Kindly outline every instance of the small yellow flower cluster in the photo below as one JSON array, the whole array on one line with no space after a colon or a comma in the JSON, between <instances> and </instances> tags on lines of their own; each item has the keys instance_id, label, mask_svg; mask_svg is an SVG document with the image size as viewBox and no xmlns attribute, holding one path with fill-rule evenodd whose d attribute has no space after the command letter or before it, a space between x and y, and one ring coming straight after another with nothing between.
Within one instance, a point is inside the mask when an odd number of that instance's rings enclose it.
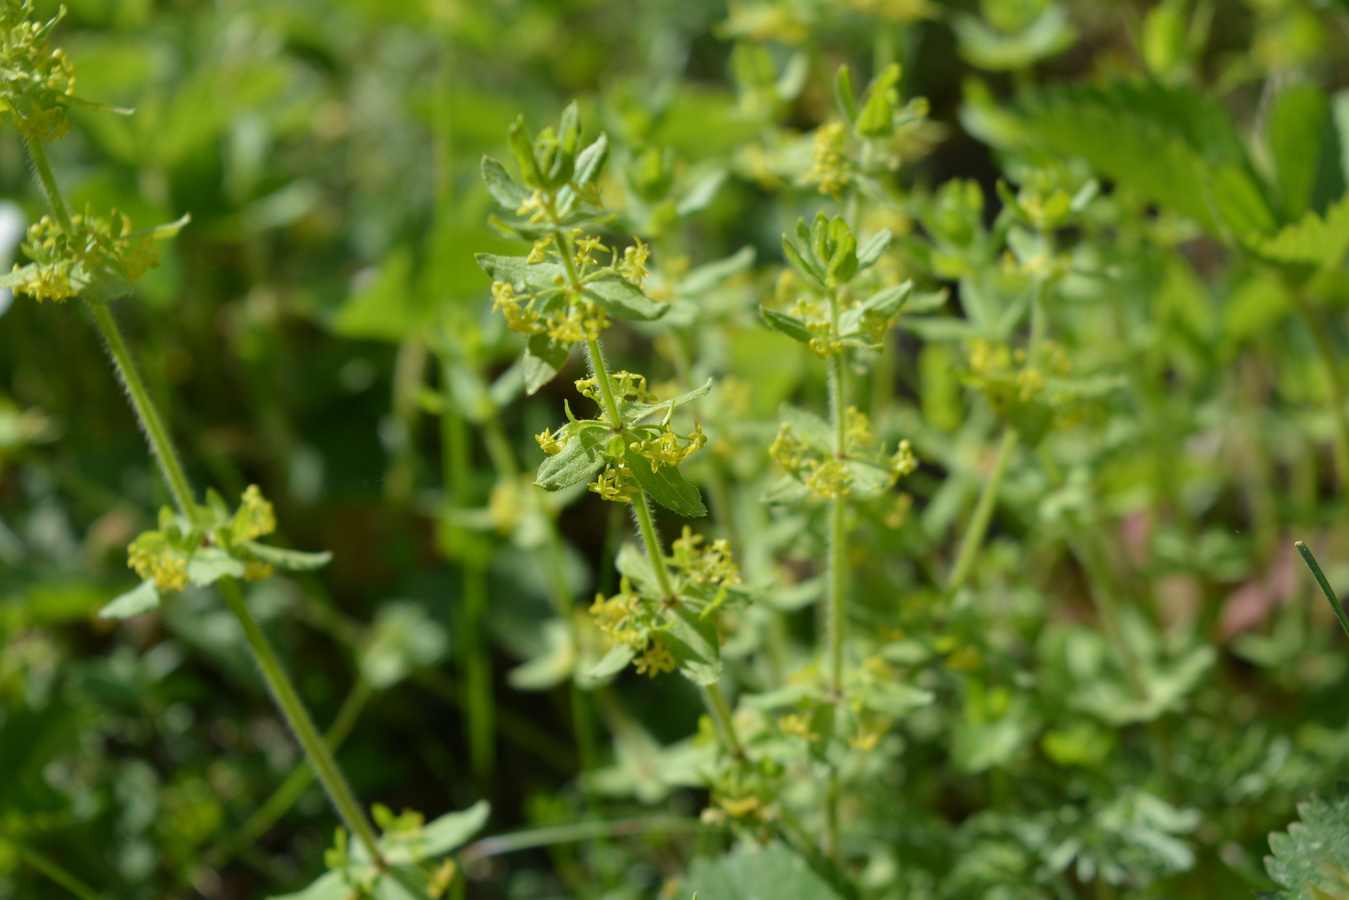
<instances>
[{"instance_id":1,"label":"small yellow flower cluster","mask_svg":"<svg viewBox=\"0 0 1349 900\"><path fill-rule=\"evenodd\" d=\"M598 237L584 234L581 229L576 229L572 232L575 237L575 247L574 262L577 269L581 271L598 266L595 253L614 253Z\"/></svg>"},{"instance_id":2,"label":"small yellow flower cluster","mask_svg":"<svg viewBox=\"0 0 1349 900\"><path fill-rule=\"evenodd\" d=\"M676 467L686 458L704 446L707 439L699 424L695 423L693 432L686 436L677 435L667 424L655 436L639 442L634 441L629 444L629 449L650 462L651 471L656 472L661 466Z\"/></svg>"},{"instance_id":3,"label":"small yellow flower cluster","mask_svg":"<svg viewBox=\"0 0 1349 900\"><path fill-rule=\"evenodd\" d=\"M589 610L601 631L617 643L633 644L644 639L644 632L634 626L633 617L641 605L641 598L631 590L625 579L621 587L620 592L606 599L602 594L597 594Z\"/></svg>"},{"instance_id":4,"label":"small yellow flower cluster","mask_svg":"<svg viewBox=\"0 0 1349 900\"><path fill-rule=\"evenodd\" d=\"M613 502L628 503L641 491L632 481L632 475L626 465L611 465L601 472L596 481L589 484L588 489L592 492L596 493L604 500Z\"/></svg>"},{"instance_id":5,"label":"small yellow flower cluster","mask_svg":"<svg viewBox=\"0 0 1349 900\"><path fill-rule=\"evenodd\" d=\"M831 324L825 320L806 321L806 328L814 335L808 343L808 350L819 359L825 359L832 355L842 354L845 350L842 342L833 336Z\"/></svg>"},{"instance_id":6,"label":"small yellow flower cluster","mask_svg":"<svg viewBox=\"0 0 1349 900\"><path fill-rule=\"evenodd\" d=\"M555 455L563 450L565 446L565 442L557 440L560 435L554 435L551 429L546 429L535 436L535 440L543 451L549 455Z\"/></svg>"},{"instance_id":7,"label":"small yellow flower cluster","mask_svg":"<svg viewBox=\"0 0 1349 900\"><path fill-rule=\"evenodd\" d=\"M625 249L622 261L617 263L616 268L623 277L639 287L643 286L649 274L646 264L649 258L650 247L638 237L634 245Z\"/></svg>"},{"instance_id":8,"label":"small yellow flower cluster","mask_svg":"<svg viewBox=\"0 0 1349 900\"><path fill-rule=\"evenodd\" d=\"M610 375L610 382L615 401L620 403L628 400L649 403L656 401L656 396L648 390L647 379L642 375L622 370ZM574 384L578 392L599 405L603 404L602 394L594 377L575 380Z\"/></svg>"},{"instance_id":9,"label":"small yellow flower cluster","mask_svg":"<svg viewBox=\"0 0 1349 900\"><path fill-rule=\"evenodd\" d=\"M836 457L830 448L817 447L798 439L790 422L783 422L770 448L770 455L790 474L802 480L811 491L823 497L831 499L850 492L854 478L846 464L847 459L867 459L885 467L890 473L888 487L892 487L898 479L912 473L917 467L917 459L908 440L901 441L895 453L888 456L877 446L868 417L854 406L844 411L846 452L843 458Z\"/></svg>"},{"instance_id":10,"label":"small yellow flower cluster","mask_svg":"<svg viewBox=\"0 0 1349 900\"><path fill-rule=\"evenodd\" d=\"M647 645L641 654L634 659L634 666L638 674L646 674L653 679L661 672L673 672L676 668L676 661L668 649L658 640L652 639Z\"/></svg>"},{"instance_id":11,"label":"small yellow flower cluster","mask_svg":"<svg viewBox=\"0 0 1349 900\"><path fill-rule=\"evenodd\" d=\"M820 193L839 199L851 180L851 165L846 154L846 130L844 124L836 121L820 126L815 133L812 146L812 166L803 178L806 183L818 185Z\"/></svg>"},{"instance_id":12,"label":"small yellow flower cluster","mask_svg":"<svg viewBox=\"0 0 1349 900\"><path fill-rule=\"evenodd\" d=\"M684 525L681 537L672 543L670 562L681 570L690 581L696 584L736 584L742 582L738 567L732 559L729 542L725 539L717 539L707 545L704 537L693 533L691 527Z\"/></svg>"},{"instance_id":13,"label":"small yellow flower cluster","mask_svg":"<svg viewBox=\"0 0 1349 900\"><path fill-rule=\"evenodd\" d=\"M811 730L809 719L800 713L789 713L779 718L778 722L779 726L784 733L793 736L802 738L810 742L814 742L820 739L820 735Z\"/></svg>"},{"instance_id":14,"label":"small yellow flower cluster","mask_svg":"<svg viewBox=\"0 0 1349 900\"><path fill-rule=\"evenodd\" d=\"M169 545L158 532L148 532L137 537L128 548L128 565L142 580L153 580L158 589L170 591L180 591L188 586L187 566L189 561L186 555Z\"/></svg>"},{"instance_id":15,"label":"small yellow flower cluster","mask_svg":"<svg viewBox=\"0 0 1349 900\"><path fill-rule=\"evenodd\" d=\"M853 479L841 460L830 457L823 460L813 460L813 465L805 480L806 486L814 493L826 499L833 499L850 492Z\"/></svg>"},{"instance_id":16,"label":"small yellow flower cluster","mask_svg":"<svg viewBox=\"0 0 1349 900\"><path fill-rule=\"evenodd\" d=\"M605 310L593 301L586 299L580 299L569 304L565 311L550 313L544 317L541 328L552 340L566 344L591 341L599 337L600 333L612 325Z\"/></svg>"},{"instance_id":17,"label":"small yellow flower cluster","mask_svg":"<svg viewBox=\"0 0 1349 900\"><path fill-rule=\"evenodd\" d=\"M78 295L78 289L71 276L77 273L86 274L112 268L130 281L136 280L155 264L156 256L148 240L132 237L130 219L114 209L108 216L95 216L87 212L71 217L72 232L68 233L49 216L44 216L30 227L22 248L33 263L26 279L13 287L16 292L27 294L38 300L64 300ZM26 268L15 263L12 271L17 273Z\"/></svg>"},{"instance_id":18,"label":"small yellow flower cluster","mask_svg":"<svg viewBox=\"0 0 1349 900\"><path fill-rule=\"evenodd\" d=\"M517 215L527 217L528 222L535 225L553 221L555 217L550 198L544 191L534 190L521 204L516 211ZM543 242L549 240L545 238Z\"/></svg>"},{"instance_id":19,"label":"small yellow flower cluster","mask_svg":"<svg viewBox=\"0 0 1349 900\"><path fill-rule=\"evenodd\" d=\"M75 79L72 65L62 49L49 49L47 38L50 31L64 13L63 8L55 18L45 23L30 22L27 17L33 11L31 2L5 2L0 13L0 65L7 73L0 87L0 113L12 115L20 131L30 140L46 142L60 138L68 129L65 98L72 95Z\"/></svg>"},{"instance_id":20,"label":"small yellow flower cluster","mask_svg":"<svg viewBox=\"0 0 1349 900\"><path fill-rule=\"evenodd\" d=\"M251 485L242 493L240 509L235 513L235 520L244 523L240 536L243 540L252 540L273 533L276 527L276 519L273 505L263 495L257 485Z\"/></svg>"}]
</instances>

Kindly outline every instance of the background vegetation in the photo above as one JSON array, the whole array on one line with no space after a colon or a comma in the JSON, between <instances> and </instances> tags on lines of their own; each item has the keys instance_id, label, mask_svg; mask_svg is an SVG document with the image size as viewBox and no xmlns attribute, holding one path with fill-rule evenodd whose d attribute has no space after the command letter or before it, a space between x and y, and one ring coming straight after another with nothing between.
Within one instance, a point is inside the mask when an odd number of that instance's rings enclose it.
<instances>
[{"instance_id":1,"label":"background vegetation","mask_svg":"<svg viewBox=\"0 0 1349 900\"><path fill-rule=\"evenodd\" d=\"M327 569L258 582L248 596L362 800L437 815L490 800L491 820L460 854L456 888L471 897L741 897L752 883L785 897L1216 897L1275 888L1261 859L1311 791L1329 792L1349 757L1345 644L1292 549L1299 538L1318 551L1332 584L1349 585L1349 410L1345 405L1349 138L1349 6L1332 1L927 3L922 0L399 2L73 0L52 38L74 61L79 97L137 110L127 118L79 108L49 154L72 208L121 209L139 226L192 217L130 297L113 305L195 482L234 498L255 483L274 501L284 545L334 553ZM322 872L336 821L267 694L238 626L211 590L190 589L149 615L111 623L94 614L134 583L125 548L169 499L84 311L18 295L0 320L0 897L262 897L300 890ZM684 469L713 512L706 534L730 538L752 600L725 620L722 681L767 768L751 786L709 779L712 739L699 690L680 677L621 674L601 691L587 673L604 648L586 621L591 599L620 591L613 560L632 531L625 510L585 491L549 496L528 484L544 456L532 436L560 424L581 360L535 397L524 397L517 363L524 341L505 327L474 254L525 252L487 223L497 206L480 178L483 154L509 161L506 132L519 113L537 131L577 97L586 140L608 134L611 165L599 184L620 249L636 234L653 244L653 282L675 299L665 319L606 331L612 368L641 368L662 398L717 378L712 392L680 414L710 438ZM782 403L829 412L825 366L759 314L792 306L782 235L819 212L846 213L860 241L887 227L896 236L875 277L915 281L913 305L876 355L858 350L849 377L882 445L910 440L919 468L850 513L850 662L889 686L877 740L841 760L809 750L809 703L774 691L820 679L814 602L825 592L826 506L782 490L771 452ZM832 197L819 170L844 64L858 93L898 62L889 133L840 145L839 170L872 178ZM823 802L801 784L846 771L838 869L778 841L784 811L823 834ZM17 134L0 134L0 192L29 223L46 209Z\"/></svg>"}]
</instances>

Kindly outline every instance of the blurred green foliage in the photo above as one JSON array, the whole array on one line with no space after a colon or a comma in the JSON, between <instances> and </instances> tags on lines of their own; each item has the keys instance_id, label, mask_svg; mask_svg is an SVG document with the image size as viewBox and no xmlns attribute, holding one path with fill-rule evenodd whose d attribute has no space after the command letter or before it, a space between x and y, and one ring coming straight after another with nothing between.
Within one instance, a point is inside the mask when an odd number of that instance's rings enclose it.
<instances>
[{"instance_id":1,"label":"blurred green foliage","mask_svg":"<svg viewBox=\"0 0 1349 900\"><path fill-rule=\"evenodd\" d=\"M136 111L124 118L73 108L70 133L49 148L73 208L121 209L138 228L192 216L130 298L115 306L195 481L233 498L255 483L275 502L282 545L332 550L329 569L261 582L248 596L363 799L435 815L491 800L490 837L464 848L459 887L475 898L708 896L796 871L774 896L1063 898L1237 895L1275 886L1260 860L1303 796L1328 791L1349 757L1344 695L1349 652L1291 551L1297 537L1319 549L1332 584L1349 585L1346 400L1349 125L1349 6L1335 0L978 0L397 1L72 0L54 36L75 65L77 97ZM721 653L765 767L714 796L768 796L811 821L819 765L779 725L805 699L770 692L812 668L813 602L823 593L824 517L811 504L763 505L781 475L768 457L783 403L825 410L828 385L809 349L761 325L760 304L787 316L782 234L819 211L858 213L859 242L887 227L896 239L877 271L929 299L851 373L880 444L911 441L921 467L899 487L855 504L849 545L856 661L876 659L872 686L898 722L848 764L843 889L775 842L757 858L736 840L776 832L728 801L711 809L731 829L691 824L709 801L698 692L684 681L623 675L602 693L585 676L600 651L578 624L595 593L613 594L626 521L583 490L544 495L529 483L578 361L536 401L522 401L521 340L490 314L489 285L473 253L512 253L479 175L483 154L506 160L510 122L549 123L577 97L587 141L605 131L613 159L599 191L618 216L614 231L652 241L655 279L674 301L664 322L614 329L607 342L614 361L688 390L716 376L716 389L693 408L710 442L687 466L762 602L734 614ZM154 613L116 625L93 614L135 583L124 550L169 499L81 308L18 297L0 316L0 898L260 897L300 890L322 873L334 819L267 696L237 625L209 592L191 588ZM0 193L28 223L45 210L17 134L0 134ZM999 473L982 552L956 590L946 589L980 494ZM1303 885L1303 841L1284 839L1270 872L1290 891ZM896 64L894 117L878 125L865 88ZM1033 317L1042 315L1044 384L1023 393ZM1336 798L1311 807L1318 821L1344 812ZM853 184L861 212L834 198ZM1002 435L1020 435L998 469Z\"/></svg>"}]
</instances>

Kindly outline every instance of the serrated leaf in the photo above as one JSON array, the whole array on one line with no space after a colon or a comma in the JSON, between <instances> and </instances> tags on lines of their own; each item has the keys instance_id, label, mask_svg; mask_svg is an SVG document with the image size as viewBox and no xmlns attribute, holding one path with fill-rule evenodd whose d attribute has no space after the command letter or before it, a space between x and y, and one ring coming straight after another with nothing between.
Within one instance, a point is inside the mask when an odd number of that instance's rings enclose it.
<instances>
[{"instance_id":1,"label":"serrated leaf","mask_svg":"<svg viewBox=\"0 0 1349 900\"><path fill-rule=\"evenodd\" d=\"M660 318L668 311L670 305L652 300L637 286L620 277L614 276L586 282L583 287L584 294L604 307L613 318L627 320L650 321Z\"/></svg>"},{"instance_id":2,"label":"serrated leaf","mask_svg":"<svg viewBox=\"0 0 1349 900\"><path fill-rule=\"evenodd\" d=\"M1266 869L1271 877L1288 891L1281 896L1291 900L1320 896L1316 891L1324 891L1328 897L1344 897L1349 883L1349 786L1340 781L1333 796L1323 797L1314 795L1307 801L1298 805L1300 821L1290 825L1287 832L1271 834L1269 839L1272 855L1265 860Z\"/></svg>"},{"instance_id":3,"label":"serrated leaf","mask_svg":"<svg viewBox=\"0 0 1349 900\"><path fill-rule=\"evenodd\" d=\"M481 163L482 176L488 191L499 204L514 214L530 196L530 192L516 183L499 163L490 157L484 156Z\"/></svg>"},{"instance_id":4,"label":"serrated leaf","mask_svg":"<svg viewBox=\"0 0 1349 900\"><path fill-rule=\"evenodd\" d=\"M707 510L702 501L698 488L686 481L676 467L660 466L653 472L646 458L629 459L629 468L638 484L651 498L661 505L684 517L699 517L707 515Z\"/></svg>"},{"instance_id":5,"label":"serrated leaf","mask_svg":"<svg viewBox=\"0 0 1349 900\"><path fill-rule=\"evenodd\" d=\"M328 551L308 552L280 548L253 541L241 541L240 545L259 560L284 569L295 571L312 571L324 567L332 558L332 553Z\"/></svg>"},{"instance_id":6,"label":"serrated leaf","mask_svg":"<svg viewBox=\"0 0 1349 900\"><path fill-rule=\"evenodd\" d=\"M535 484L549 491L556 491L591 479L605 466L605 460L599 449L609 436L607 430L601 426L583 429L571 437L560 452L546 458L537 470Z\"/></svg>"},{"instance_id":7,"label":"serrated leaf","mask_svg":"<svg viewBox=\"0 0 1349 900\"><path fill-rule=\"evenodd\" d=\"M1310 210L1297 222L1287 225L1272 235L1250 235L1243 242L1249 251L1270 262L1289 265L1308 265L1331 269L1338 265L1349 248L1349 196L1330 206L1324 217Z\"/></svg>"},{"instance_id":8,"label":"serrated leaf","mask_svg":"<svg viewBox=\"0 0 1349 900\"><path fill-rule=\"evenodd\" d=\"M761 307L760 311L766 325L773 330L786 335L799 342L808 344L814 336L807 328L802 319L774 310Z\"/></svg>"},{"instance_id":9,"label":"serrated leaf","mask_svg":"<svg viewBox=\"0 0 1349 900\"><path fill-rule=\"evenodd\" d=\"M97 614L99 618L119 620L143 614L159 607L161 600L159 591L153 580L146 580L136 587L120 595L101 608Z\"/></svg>"},{"instance_id":10,"label":"serrated leaf","mask_svg":"<svg viewBox=\"0 0 1349 900\"><path fill-rule=\"evenodd\" d=\"M209 546L196 549L189 558L187 569L188 580L196 586L205 586L213 583L223 577L241 578L244 574L245 564L220 547Z\"/></svg>"},{"instance_id":11,"label":"serrated leaf","mask_svg":"<svg viewBox=\"0 0 1349 900\"><path fill-rule=\"evenodd\" d=\"M681 674L700 686L705 686L715 683L721 676L720 643L714 618L697 616L681 603L671 611L671 628L659 633L659 640L674 658Z\"/></svg>"}]
</instances>

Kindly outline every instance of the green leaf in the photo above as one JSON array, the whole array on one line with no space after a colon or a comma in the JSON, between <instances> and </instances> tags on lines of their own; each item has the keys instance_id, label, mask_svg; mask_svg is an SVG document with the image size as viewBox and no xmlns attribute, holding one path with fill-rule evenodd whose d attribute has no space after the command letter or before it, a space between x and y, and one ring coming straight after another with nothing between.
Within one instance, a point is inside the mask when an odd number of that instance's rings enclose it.
<instances>
[{"instance_id":1,"label":"green leaf","mask_svg":"<svg viewBox=\"0 0 1349 900\"><path fill-rule=\"evenodd\" d=\"M1332 797L1314 796L1298 806L1300 821L1289 826L1288 832L1271 834L1269 839L1272 855L1264 860L1268 874L1287 891L1273 896L1294 900L1315 897L1342 897L1349 893L1349 840L1349 785L1339 782Z\"/></svg>"},{"instance_id":2,"label":"green leaf","mask_svg":"<svg viewBox=\"0 0 1349 900\"><path fill-rule=\"evenodd\" d=\"M608 143L606 135L602 134L578 155L576 161L576 167L573 179L576 184L583 185L594 183L598 178L608 158Z\"/></svg>"},{"instance_id":3,"label":"green leaf","mask_svg":"<svg viewBox=\"0 0 1349 900\"><path fill-rule=\"evenodd\" d=\"M814 337L802 319L777 311L761 307L760 311L766 325L773 330L786 335L799 342L808 344Z\"/></svg>"},{"instance_id":4,"label":"green leaf","mask_svg":"<svg viewBox=\"0 0 1349 900\"><path fill-rule=\"evenodd\" d=\"M535 291L546 292L559 290L564 271L560 264L552 262L542 262L530 263L526 256L503 256L485 253L477 253L475 258L481 268L495 281L505 282L519 287L525 286Z\"/></svg>"},{"instance_id":5,"label":"green leaf","mask_svg":"<svg viewBox=\"0 0 1349 900\"><path fill-rule=\"evenodd\" d=\"M658 503L684 517L704 517L707 513L697 487L686 481L676 467L660 466L654 473L645 458L637 457L629 460L629 466L639 486Z\"/></svg>"},{"instance_id":6,"label":"green leaf","mask_svg":"<svg viewBox=\"0 0 1349 900\"><path fill-rule=\"evenodd\" d=\"M905 305L911 293L913 285L910 280L901 284L884 288L857 305L845 311L840 318L841 333L847 335L858 331L865 315L869 312L889 319L898 314Z\"/></svg>"},{"instance_id":7,"label":"green leaf","mask_svg":"<svg viewBox=\"0 0 1349 900\"><path fill-rule=\"evenodd\" d=\"M816 414L791 406L783 406L779 412L780 419L792 426L793 433L807 445L821 451L832 452L834 445L834 432L830 424Z\"/></svg>"},{"instance_id":8,"label":"green leaf","mask_svg":"<svg viewBox=\"0 0 1349 900\"><path fill-rule=\"evenodd\" d=\"M710 900L725 898L737 900L844 900L827 879L810 867L804 859L781 843L775 842L763 847L750 842L719 858L700 856L694 859L682 886L683 896L694 895Z\"/></svg>"},{"instance_id":9,"label":"green leaf","mask_svg":"<svg viewBox=\"0 0 1349 900\"><path fill-rule=\"evenodd\" d=\"M660 318L669 310L669 304L659 303L649 298L639 287L620 277L614 276L586 282L583 287L583 294L600 304L616 319L650 321Z\"/></svg>"},{"instance_id":10,"label":"green leaf","mask_svg":"<svg viewBox=\"0 0 1349 900\"><path fill-rule=\"evenodd\" d=\"M330 551L308 552L280 548L253 541L241 541L240 545L259 560L284 569L295 571L312 571L323 567L331 561L332 555Z\"/></svg>"},{"instance_id":11,"label":"green leaf","mask_svg":"<svg viewBox=\"0 0 1349 900\"><path fill-rule=\"evenodd\" d=\"M602 680L618 673L628 666L635 654L634 648L627 644L615 644L592 668L588 674L592 679Z\"/></svg>"},{"instance_id":12,"label":"green leaf","mask_svg":"<svg viewBox=\"0 0 1349 900\"><path fill-rule=\"evenodd\" d=\"M670 629L658 633L658 638L675 659L681 674L700 686L705 686L715 683L721 676L720 643L714 617L699 617L682 604L678 604L671 612Z\"/></svg>"},{"instance_id":13,"label":"green leaf","mask_svg":"<svg viewBox=\"0 0 1349 900\"><path fill-rule=\"evenodd\" d=\"M531 396L554 378L566 363L570 353L571 344L556 342L544 333L530 335L522 362L522 371L526 393Z\"/></svg>"},{"instance_id":14,"label":"green leaf","mask_svg":"<svg viewBox=\"0 0 1349 900\"><path fill-rule=\"evenodd\" d=\"M636 583L641 592L659 596L660 587L650 560L635 544L625 543L620 549L615 561L615 566L621 575Z\"/></svg>"},{"instance_id":15,"label":"green leaf","mask_svg":"<svg viewBox=\"0 0 1349 900\"><path fill-rule=\"evenodd\" d=\"M490 814L491 806L486 800L480 800L468 809L443 815L422 827L416 847L420 859L428 859L441 856L462 846L482 830ZM419 861L409 855L404 859L403 847L389 846L386 851L386 858L393 863Z\"/></svg>"},{"instance_id":16,"label":"green leaf","mask_svg":"<svg viewBox=\"0 0 1349 900\"><path fill-rule=\"evenodd\" d=\"M342 871L329 871L322 875L307 887L300 891L283 895L274 896L271 900L345 900L352 895L350 884Z\"/></svg>"},{"instance_id":17,"label":"green leaf","mask_svg":"<svg viewBox=\"0 0 1349 900\"><path fill-rule=\"evenodd\" d=\"M681 296L698 297L732 277L748 269L753 263L755 256L754 247L746 246L729 257L702 265L692 270L680 280L677 287Z\"/></svg>"},{"instance_id":18,"label":"green leaf","mask_svg":"<svg viewBox=\"0 0 1349 900\"><path fill-rule=\"evenodd\" d=\"M1285 220L1295 220L1311 209L1324 214L1330 201L1341 197L1345 191L1345 177L1341 167L1342 150L1332 116L1330 102L1322 90L1311 84L1296 84L1282 91L1274 100L1268 116L1268 141L1275 168L1275 177L1282 196Z\"/></svg>"},{"instance_id":19,"label":"green leaf","mask_svg":"<svg viewBox=\"0 0 1349 900\"><path fill-rule=\"evenodd\" d=\"M213 583L223 577L241 578L244 574L245 564L220 547L209 546L196 549L188 559L187 573L190 583L199 586L205 586Z\"/></svg>"},{"instance_id":20,"label":"green leaf","mask_svg":"<svg viewBox=\"0 0 1349 900\"><path fill-rule=\"evenodd\" d=\"M701 212L709 206L727 177L726 170L718 169L707 174L694 183L676 204L675 211L680 218L686 218Z\"/></svg>"},{"instance_id":21,"label":"green leaf","mask_svg":"<svg viewBox=\"0 0 1349 900\"><path fill-rule=\"evenodd\" d=\"M99 610L98 617L106 619L119 620L143 614L159 607L161 600L160 594L153 580L146 580L136 587L118 596Z\"/></svg>"},{"instance_id":22,"label":"green leaf","mask_svg":"<svg viewBox=\"0 0 1349 900\"><path fill-rule=\"evenodd\" d=\"M783 250L788 260L797 270L808 278L820 285L824 284L824 274L813 262L806 259L793 241L784 234L783 241ZM803 241L802 246L809 247L809 241Z\"/></svg>"},{"instance_id":23,"label":"green leaf","mask_svg":"<svg viewBox=\"0 0 1349 900\"><path fill-rule=\"evenodd\" d=\"M607 429L601 426L584 428L570 438L560 452L546 458L537 470L535 484L549 491L555 491L592 479L605 465L605 460L600 451L601 446L607 441L609 434Z\"/></svg>"},{"instance_id":24,"label":"green leaf","mask_svg":"<svg viewBox=\"0 0 1349 900\"><path fill-rule=\"evenodd\" d=\"M490 157L484 156L481 163L482 177L490 194L501 206L515 213L529 197L530 193L515 182L498 162Z\"/></svg>"},{"instance_id":25,"label":"green leaf","mask_svg":"<svg viewBox=\"0 0 1349 900\"><path fill-rule=\"evenodd\" d=\"M1247 213L1244 219L1272 219L1256 173L1230 115L1218 101L1189 89L1145 82L1118 82L1110 85L1061 88L1042 92L1023 102L1021 141L1056 153L1083 157L1104 174L1161 205L1186 215L1217 236L1230 226L1214 214L1220 192L1235 192L1245 198L1255 198L1264 215Z\"/></svg>"},{"instance_id":26,"label":"green leaf","mask_svg":"<svg viewBox=\"0 0 1349 900\"><path fill-rule=\"evenodd\" d=\"M894 102L893 89L899 80L901 70L897 63L892 63L873 80L855 126L856 133L862 137L873 138L886 137L894 133Z\"/></svg>"},{"instance_id":27,"label":"green leaf","mask_svg":"<svg viewBox=\"0 0 1349 900\"><path fill-rule=\"evenodd\" d=\"M892 486L893 478L891 470L876 463L867 460L849 459L844 462L844 468L851 477L850 491L859 496L872 496L885 492Z\"/></svg>"},{"instance_id":28,"label":"green leaf","mask_svg":"<svg viewBox=\"0 0 1349 900\"><path fill-rule=\"evenodd\" d=\"M658 412L664 412L667 421L673 411L709 393L714 381L710 377L704 385L664 402L654 403L627 402L620 405L620 416L626 425L634 425Z\"/></svg>"},{"instance_id":29,"label":"green leaf","mask_svg":"<svg viewBox=\"0 0 1349 900\"><path fill-rule=\"evenodd\" d=\"M893 238L893 233L888 229L883 229L869 240L857 250L858 271L864 271L874 265L889 246Z\"/></svg>"},{"instance_id":30,"label":"green leaf","mask_svg":"<svg viewBox=\"0 0 1349 900\"><path fill-rule=\"evenodd\" d=\"M858 114L857 101L850 70L847 65L841 65L836 73L834 86L836 99L849 124L856 121Z\"/></svg>"},{"instance_id":31,"label":"green leaf","mask_svg":"<svg viewBox=\"0 0 1349 900\"><path fill-rule=\"evenodd\" d=\"M1330 206L1324 217L1310 210L1297 222L1287 225L1272 235L1257 234L1248 236L1243 242L1248 250L1269 262L1291 265L1309 265L1328 269L1339 265L1349 247L1349 196Z\"/></svg>"}]
</instances>

